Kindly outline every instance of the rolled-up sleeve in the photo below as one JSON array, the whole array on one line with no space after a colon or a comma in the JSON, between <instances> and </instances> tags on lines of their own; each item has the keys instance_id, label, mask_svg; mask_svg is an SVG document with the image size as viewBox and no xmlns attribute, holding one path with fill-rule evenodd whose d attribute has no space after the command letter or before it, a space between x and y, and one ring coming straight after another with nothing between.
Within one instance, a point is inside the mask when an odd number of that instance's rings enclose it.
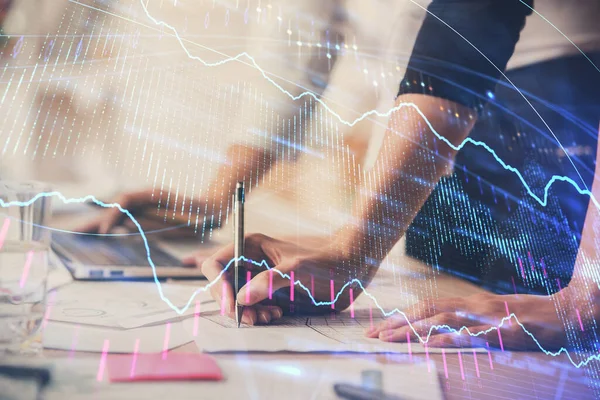
<instances>
[{"instance_id":1,"label":"rolled-up sleeve","mask_svg":"<svg viewBox=\"0 0 600 400\"><path fill-rule=\"evenodd\" d=\"M488 98L492 98L497 81L512 55L527 16L532 12L533 0L433 0L419 32L409 62L406 74L400 85L399 95L410 93L421 93L450 100L480 111Z\"/></svg>"}]
</instances>

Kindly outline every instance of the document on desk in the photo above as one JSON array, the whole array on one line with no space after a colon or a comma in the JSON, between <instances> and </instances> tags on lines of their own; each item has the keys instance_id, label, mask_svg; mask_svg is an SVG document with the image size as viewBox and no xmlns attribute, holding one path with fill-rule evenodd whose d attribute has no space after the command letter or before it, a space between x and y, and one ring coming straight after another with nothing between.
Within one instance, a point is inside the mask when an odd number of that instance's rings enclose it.
<instances>
[{"instance_id":1,"label":"document on desk","mask_svg":"<svg viewBox=\"0 0 600 400\"><path fill-rule=\"evenodd\" d=\"M189 309L181 315L177 314L159 295L155 282L75 282L58 289L56 295L51 300L49 305L48 320L113 328L128 329L153 325L181 319L194 313L195 307ZM161 287L163 295L175 305L181 308L185 305L196 287L162 283ZM215 303L209 296L203 296L201 303Z\"/></svg>"},{"instance_id":2,"label":"document on desk","mask_svg":"<svg viewBox=\"0 0 600 400\"><path fill-rule=\"evenodd\" d=\"M109 346L106 350L110 353L154 353L179 347L192 341L191 337L180 322L124 330L49 321L44 328L42 336L44 348L51 349L66 350L72 352L103 352L107 341Z\"/></svg>"},{"instance_id":3,"label":"document on desk","mask_svg":"<svg viewBox=\"0 0 600 400\"><path fill-rule=\"evenodd\" d=\"M426 353L426 347L418 343L389 343L365 337L364 333L370 326L384 320L382 317L371 316L371 309L361 309L356 311L353 319L349 312L310 317L287 316L268 326L243 326L238 329L233 319L223 316L216 310L203 313L201 317L183 321L183 326L193 335L199 349L206 352L278 352L282 351L301 352L347 352L370 353ZM428 353L440 353L440 348L427 348ZM445 352L459 352L460 348L449 349ZM483 348L475 351L485 351Z\"/></svg>"}]
</instances>

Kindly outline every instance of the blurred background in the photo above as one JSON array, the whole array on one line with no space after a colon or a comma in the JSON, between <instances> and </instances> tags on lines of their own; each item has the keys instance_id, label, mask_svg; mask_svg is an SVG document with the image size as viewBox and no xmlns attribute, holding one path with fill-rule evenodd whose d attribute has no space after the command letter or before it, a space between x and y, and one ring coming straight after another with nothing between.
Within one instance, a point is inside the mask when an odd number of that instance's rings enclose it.
<instances>
[{"instance_id":1,"label":"blurred background","mask_svg":"<svg viewBox=\"0 0 600 400\"><path fill-rule=\"evenodd\" d=\"M353 121L367 111L379 108L383 114L393 106L394 97L424 11L408 2L337 0L292 2L278 1L210 1L154 0L144 3L137 0L12 0L3 5L3 30L7 43L2 55L0 113L1 179L33 179L47 181L68 196L95 195L99 198L110 198L120 191L139 187L158 186L175 191L201 191L224 160L225 147L235 141L266 142L270 135L298 129L296 143L279 143L281 156L299 159L297 166L277 169L268 181L282 193L291 190L301 194L300 198L310 209L316 188L335 203L344 204L338 178L353 164L369 163L376 154L377 145L388 119L374 116L351 127L339 121ZM397 24L401 12L415 14L410 23ZM323 96L329 111L316 103L315 98ZM291 98L310 91L316 97Z\"/></svg>"}]
</instances>

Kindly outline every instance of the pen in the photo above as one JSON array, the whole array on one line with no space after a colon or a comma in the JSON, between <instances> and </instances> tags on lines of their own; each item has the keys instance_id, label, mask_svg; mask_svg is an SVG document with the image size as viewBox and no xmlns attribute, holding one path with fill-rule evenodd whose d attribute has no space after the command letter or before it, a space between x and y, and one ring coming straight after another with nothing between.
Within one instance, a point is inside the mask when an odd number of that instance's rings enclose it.
<instances>
[{"instance_id":1,"label":"pen","mask_svg":"<svg viewBox=\"0 0 600 400\"><path fill-rule=\"evenodd\" d=\"M238 329L240 326L243 313L243 306L239 305L237 299L237 295L240 289L240 268L243 262L241 258L244 252L244 182L238 182L237 184L235 193L233 197L234 211L234 271L235 275L234 280L234 289L236 298L235 303L236 308L235 312Z\"/></svg>"}]
</instances>

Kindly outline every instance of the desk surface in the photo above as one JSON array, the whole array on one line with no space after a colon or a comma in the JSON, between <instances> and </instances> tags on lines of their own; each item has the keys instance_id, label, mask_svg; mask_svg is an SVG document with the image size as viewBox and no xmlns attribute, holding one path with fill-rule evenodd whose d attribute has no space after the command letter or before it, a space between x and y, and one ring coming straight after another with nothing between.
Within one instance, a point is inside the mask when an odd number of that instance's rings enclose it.
<instances>
[{"instance_id":1,"label":"desk surface","mask_svg":"<svg viewBox=\"0 0 600 400\"><path fill-rule=\"evenodd\" d=\"M594 378L594 369L588 368L576 369L565 356L552 357L539 352L520 352L498 351L474 354L469 349L457 354L431 354L430 358L436 365L445 396L449 399L472 398L533 398L537 399L562 398L595 398L590 383ZM450 296L465 296L483 291L470 283L448 275L441 274L436 276L437 295L441 297ZM332 360L339 356L332 354L305 354L278 353L274 354L244 354L244 360L260 360L277 359L283 362L293 360ZM407 355L376 355L375 359L383 365L412 362ZM403 267L419 273L414 275L427 275L430 268L404 256L400 256L403 261ZM45 350L44 355L51 359L74 357L67 351ZM197 352L196 344L190 343L171 351ZM98 362L100 354L78 353L75 358L89 358ZM228 354L220 354L215 356L219 360L238 360L239 356ZM424 355L413 355L413 362L424 360ZM352 355L352 357L373 359L373 355ZM186 282L190 285L200 285L200 282ZM60 225L65 226L64 219L59 219ZM407 275L405 280L418 279ZM156 390L156 397L161 397L160 390Z\"/></svg>"}]
</instances>

